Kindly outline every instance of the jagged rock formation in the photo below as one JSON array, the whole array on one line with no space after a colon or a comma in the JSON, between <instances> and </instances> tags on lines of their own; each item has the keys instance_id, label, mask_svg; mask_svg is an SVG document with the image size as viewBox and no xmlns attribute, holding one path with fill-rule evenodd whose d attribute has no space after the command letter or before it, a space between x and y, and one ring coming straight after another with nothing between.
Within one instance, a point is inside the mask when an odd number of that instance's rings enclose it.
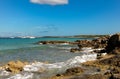
<instances>
[{"instance_id":1,"label":"jagged rock formation","mask_svg":"<svg viewBox=\"0 0 120 79\"><path fill-rule=\"evenodd\" d=\"M116 54L120 52L120 33L119 33L112 35L108 41L107 45L105 49L106 52L109 53L115 54L116 52Z\"/></svg>"}]
</instances>

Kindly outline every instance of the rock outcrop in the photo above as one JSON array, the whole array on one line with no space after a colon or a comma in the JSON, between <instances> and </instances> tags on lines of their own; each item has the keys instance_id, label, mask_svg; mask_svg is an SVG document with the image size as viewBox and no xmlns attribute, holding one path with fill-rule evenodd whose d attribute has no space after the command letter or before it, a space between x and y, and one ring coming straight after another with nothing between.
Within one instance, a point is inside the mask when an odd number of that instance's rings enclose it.
<instances>
[{"instance_id":1,"label":"rock outcrop","mask_svg":"<svg viewBox=\"0 0 120 79\"><path fill-rule=\"evenodd\" d=\"M15 61L9 61L11 62L7 62L9 63L3 67L6 71L14 73L18 73L22 71L24 66L28 63L27 62Z\"/></svg>"},{"instance_id":2,"label":"rock outcrop","mask_svg":"<svg viewBox=\"0 0 120 79\"><path fill-rule=\"evenodd\" d=\"M70 42L66 41L40 41L35 44L72 44Z\"/></svg>"},{"instance_id":3,"label":"rock outcrop","mask_svg":"<svg viewBox=\"0 0 120 79\"><path fill-rule=\"evenodd\" d=\"M96 39L90 40L79 40L75 41L79 44L78 45L79 48L84 47L89 47L98 48L102 48L106 47L109 36L104 36L106 37L101 37Z\"/></svg>"},{"instance_id":4,"label":"rock outcrop","mask_svg":"<svg viewBox=\"0 0 120 79\"><path fill-rule=\"evenodd\" d=\"M75 44L77 44L78 48L71 48L70 52L76 52L80 51L83 47L92 47L94 49L101 48L105 48L107 45L107 41L108 43L109 36L103 36L105 37L96 38L98 39L88 40L77 40L76 39Z\"/></svg>"},{"instance_id":5,"label":"rock outcrop","mask_svg":"<svg viewBox=\"0 0 120 79\"><path fill-rule=\"evenodd\" d=\"M67 75L68 76L69 75L73 75L80 74L84 72L84 71L85 70L80 67L76 67L68 69L67 69L65 73L62 74L66 76Z\"/></svg>"},{"instance_id":6,"label":"rock outcrop","mask_svg":"<svg viewBox=\"0 0 120 79\"><path fill-rule=\"evenodd\" d=\"M71 47L70 52L74 53L82 51L78 48L72 48Z\"/></svg>"},{"instance_id":7,"label":"rock outcrop","mask_svg":"<svg viewBox=\"0 0 120 79\"><path fill-rule=\"evenodd\" d=\"M107 53L113 53L111 54L119 53L120 51L120 33L112 35L108 41L107 45L105 49Z\"/></svg>"},{"instance_id":8,"label":"rock outcrop","mask_svg":"<svg viewBox=\"0 0 120 79\"><path fill-rule=\"evenodd\" d=\"M120 79L120 34L115 34L111 36L101 37L96 39L90 40L78 40L74 42L78 45L78 48L73 48L69 51L74 52L78 52L82 49L81 48L85 47L100 48L104 48L104 50L99 51L95 51L97 52L101 54L101 53L105 53L105 52L108 54L103 57L95 61L89 61L82 64L82 66L86 67L86 69L85 70L81 68L77 67L78 68L73 68L67 69L65 73L61 74L57 74L54 78L55 79ZM86 75L83 74L86 70L87 72L87 68L96 68L98 69L98 73L96 74L84 74ZM72 76L69 78L64 78L67 76ZM82 74L82 77L81 75Z\"/></svg>"},{"instance_id":9,"label":"rock outcrop","mask_svg":"<svg viewBox=\"0 0 120 79\"><path fill-rule=\"evenodd\" d=\"M71 79L71 76L78 75L82 74L84 71L84 69L80 67L73 67L75 68L70 68L65 71L65 73L59 74L57 74L57 75L50 78L48 79Z\"/></svg>"}]
</instances>

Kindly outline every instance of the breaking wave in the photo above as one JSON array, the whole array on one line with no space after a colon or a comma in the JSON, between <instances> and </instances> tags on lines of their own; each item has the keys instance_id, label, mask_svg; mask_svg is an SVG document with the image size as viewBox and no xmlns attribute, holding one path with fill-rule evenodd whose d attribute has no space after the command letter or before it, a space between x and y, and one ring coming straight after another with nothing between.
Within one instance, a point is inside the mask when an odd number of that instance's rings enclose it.
<instances>
[{"instance_id":1,"label":"breaking wave","mask_svg":"<svg viewBox=\"0 0 120 79\"><path fill-rule=\"evenodd\" d=\"M7 78L5 79L39 79L43 77L47 77L51 75L64 72L66 69L77 66L80 66L80 62L81 63L88 61L96 60L97 56L97 54L95 53L88 53L94 50L90 48L85 48L83 52L85 52L85 54L82 54L84 55L74 57L64 62L59 62L50 64L48 63L39 62L35 62L25 66L23 69L24 69L24 71L18 74L11 76L10 76ZM9 75L6 71L6 75L4 71L4 76L8 76Z\"/></svg>"}]
</instances>

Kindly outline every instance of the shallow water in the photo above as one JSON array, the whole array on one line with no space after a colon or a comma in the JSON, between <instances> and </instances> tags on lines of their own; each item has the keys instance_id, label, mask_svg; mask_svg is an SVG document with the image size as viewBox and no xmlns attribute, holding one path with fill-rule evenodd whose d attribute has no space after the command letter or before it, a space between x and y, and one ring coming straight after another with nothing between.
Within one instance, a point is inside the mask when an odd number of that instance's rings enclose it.
<instances>
[{"instance_id":1,"label":"shallow water","mask_svg":"<svg viewBox=\"0 0 120 79\"><path fill-rule=\"evenodd\" d=\"M13 39L7 38L8 39L2 38L0 40L0 65L1 65L9 61L14 60L29 61L27 62L38 61L44 61L42 62L47 61L52 63L55 62L59 62L67 60L71 58L72 57L79 55L80 55L82 54L78 54L70 53L69 50L71 47L75 47L77 46L67 45L39 45L33 44L39 41L48 40L60 40L69 41L82 40L79 38L43 38L27 39L22 39L18 38L20 39L16 38Z\"/></svg>"},{"instance_id":2,"label":"shallow water","mask_svg":"<svg viewBox=\"0 0 120 79\"><path fill-rule=\"evenodd\" d=\"M46 64L48 63L38 62L31 63L25 66L24 65L24 69L21 73L17 74L14 75L7 72L3 71L0 72L0 79L2 78L3 79L34 79L49 78L51 76L56 74L59 73L65 72L65 70L72 67L81 66L81 63L88 61L95 60L97 56L97 54L92 53L94 54L92 54L88 52L93 51L93 49L87 48L85 51L85 49L83 50L84 54L80 56L76 56L71 58L70 59L63 62L51 63Z\"/></svg>"},{"instance_id":3,"label":"shallow water","mask_svg":"<svg viewBox=\"0 0 120 79\"><path fill-rule=\"evenodd\" d=\"M43 78L51 76L56 74L59 73L63 72L67 69L71 67L78 66L80 66L80 63L90 60L95 60L96 58L96 54L90 54L88 53L94 50L90 48L83 48L83 51L79 53L71 53L69 48L76 47L76 45L37 45L33 43L44 40L60 40L69 41L82 40L79 38L38 38L34 39L0 39L0 65L2 65L12 60L14 61L17 60L26 61L31 63L27 66L24 67L24 71L19 74L14 75L7 72L3 70L4 71L0 71L0 79L39 79L43 77ZM42 73L38 72L41 68L45 69L45 72ZM45 64L41 62L45 62L46 61L52 64ZM33 61L37 61L36 63L32 63L33 62Z\"/></svg>"}]
</instances>

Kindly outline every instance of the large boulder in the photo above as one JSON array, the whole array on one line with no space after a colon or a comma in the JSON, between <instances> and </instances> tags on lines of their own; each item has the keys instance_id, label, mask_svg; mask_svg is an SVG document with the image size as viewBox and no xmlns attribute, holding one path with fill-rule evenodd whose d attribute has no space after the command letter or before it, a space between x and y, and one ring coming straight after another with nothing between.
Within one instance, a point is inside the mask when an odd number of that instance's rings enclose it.
<instances>
[{"instance_id":1,"label":"large boulder","mask_svg":"<svg viewBox=\"0 0 120 79\"><path fill-rule=\"evenodd\" d=\"M28 64L27 62L15 61L11 61L6 65L2 67L6 70L6 71L14 73L18 73L22 71L23 71L23 67Z\"/></svg>"},{"instance_id":2,"label":"large boulder","mask_svg":"<svg viewBox=\"0 0 120 79\"><path fill-rule=\"evenodd\" d=\"M118 33L113 35L109 38L107 45L106 48L105 48L107 53L110 53L117 47L118 50L120 47L120 33Z\"/></svg>"}]
</instances>

